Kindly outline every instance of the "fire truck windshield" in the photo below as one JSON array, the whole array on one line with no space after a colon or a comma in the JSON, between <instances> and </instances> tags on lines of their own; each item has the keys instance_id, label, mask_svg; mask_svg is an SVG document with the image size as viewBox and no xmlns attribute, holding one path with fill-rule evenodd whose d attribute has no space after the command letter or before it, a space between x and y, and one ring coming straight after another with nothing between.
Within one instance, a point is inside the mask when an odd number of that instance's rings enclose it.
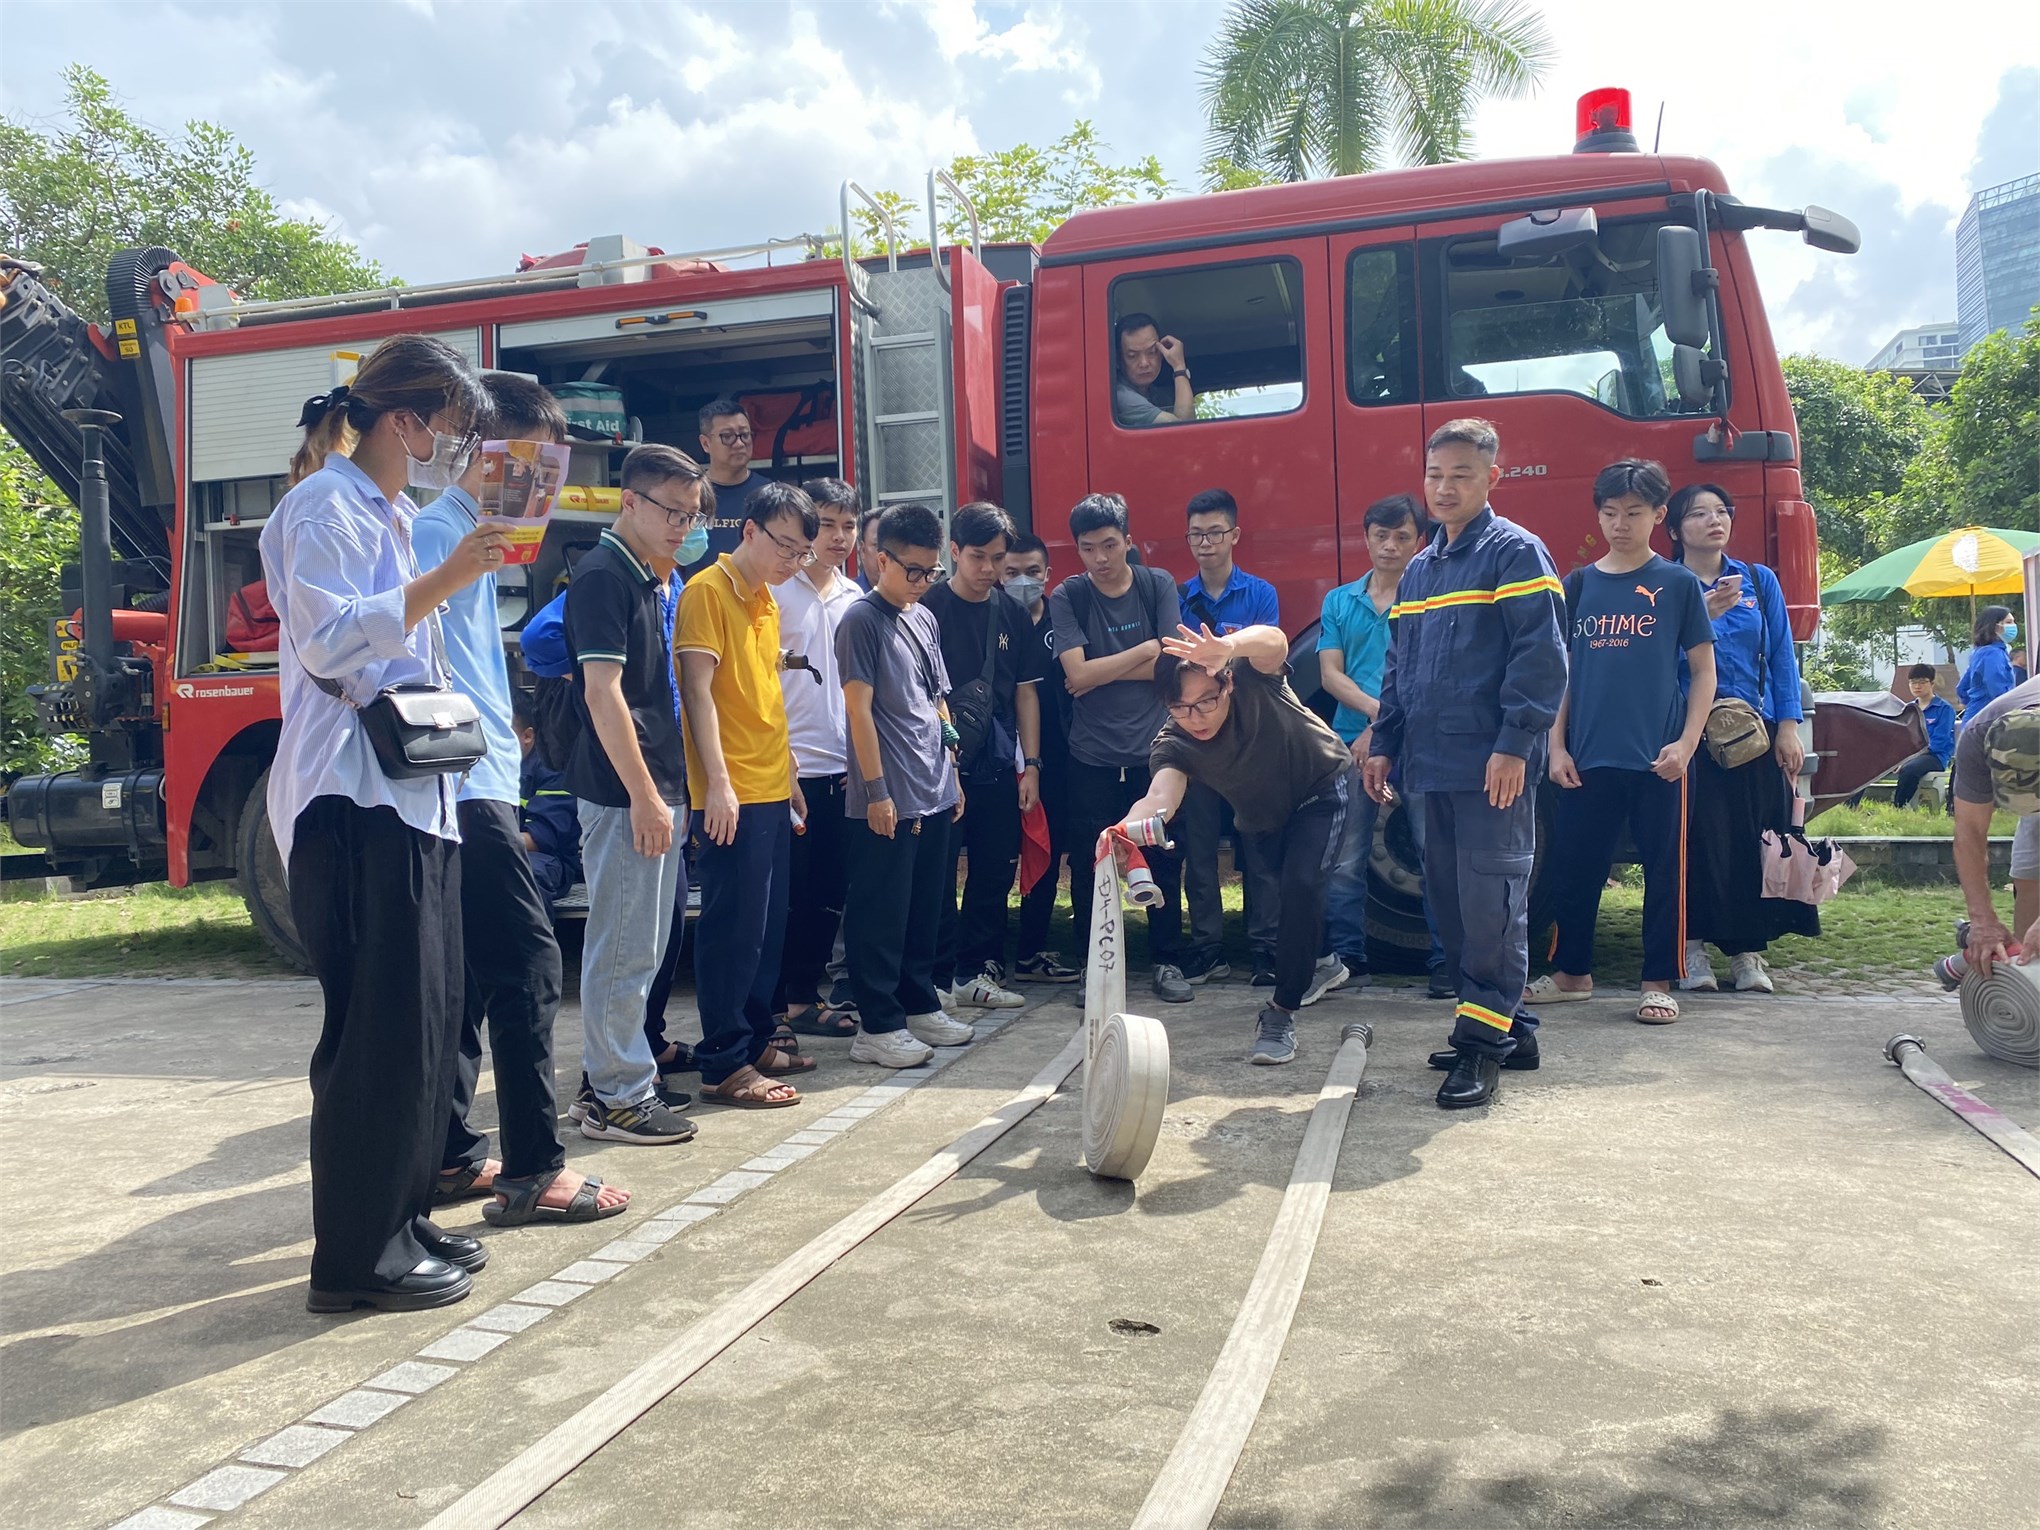
<instances>
[{"instance_id":1,"label":"fire truck windshield","mask_svg":"<svg viewBox=\"0 0 2040 1530\"><path fill-rule=\"evenodd\" d=\"M1658 220L1604 225L1595 244L1560 255L1512 260L1500 255L1494 235L1480 235L1443 241L1444 396L1455 398L1557 392L1581 395L1629 418L1653 418L1693 412L1679 402L1671 371L1672 346L1658 312L1656 246Z\"/></svg>"}]
</instances>

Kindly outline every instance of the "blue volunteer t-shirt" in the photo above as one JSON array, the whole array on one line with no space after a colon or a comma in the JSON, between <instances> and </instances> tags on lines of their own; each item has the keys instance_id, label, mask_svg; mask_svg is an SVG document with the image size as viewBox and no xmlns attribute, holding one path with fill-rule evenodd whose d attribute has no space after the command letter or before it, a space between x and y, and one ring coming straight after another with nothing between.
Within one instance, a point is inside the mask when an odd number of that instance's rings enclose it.
<instances>
[{"instance_id":1,"label":"blue volunteer t-shirt","mask_svg":"<svg viewBox=\"0 0 2040 1530\"><path fill-rule=\"evenodd\" d=\"M1713 631L1699 580L1686 568L1655 556L1641 568L1616 576L1589 565L1566 579L1569 670L1566 746L1578 769L1649 770L1662 749L1683 731L1686 705L1679 681L1679 660L1688 649L1713 643Z\"/></svg>"}]
</instances>

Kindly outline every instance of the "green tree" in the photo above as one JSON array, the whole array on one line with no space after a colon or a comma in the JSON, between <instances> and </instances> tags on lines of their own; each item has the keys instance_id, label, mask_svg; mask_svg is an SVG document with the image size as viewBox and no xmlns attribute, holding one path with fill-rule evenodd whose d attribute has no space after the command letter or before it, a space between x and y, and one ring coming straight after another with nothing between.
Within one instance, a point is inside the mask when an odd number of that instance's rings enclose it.
<instances>
[{"instance_id":1,"label":"green tree","mask_svg":"<svg viewBox=\"0 0 2040 1530\"><path fill-rule=\"evenodd\" d=\"M2040 316L2019 331L1999 330L1971 349L1945 404L1935 411L1938 427L1928 447L1911 465L1905 478L1908 499L1946 511L1941 527L1970 524L2040 532L2040 457L2034 445L2040 438Z\"/></svg>"},{"instance_id":2,"label":"green tree","mask_svg":"<svg viewBox=\"0 0 2040 1530\"><path fill-rule=\"evenodd\" d=\"M1005 151L956 157L946 170L976 208L984 241L1041 244L1076 212L1135 201L1160 199L1175 189L1153 154L1128 164L1113 163L1092 121L1079 119L1064 136L1043 149L1023 142ZM886 190L874 193L909 247L926 242L926 213L918 197ZM969 237L970 221L947 195L941 197L940 231L945 242L959 242ZM881 239L878 219L866 208L856 211L860 249L873 250Z\"/></svg>"},{"instance_id":3,"label":"green tree","mask_svg":"<svg viewBox=\"0 0 2040 1530\"><path fill-rule=\"evenodd\" d=\"M1517 0L1236 0L1205 56L1202 94L1210 125L1208 177L1230 166L1288 181L1370 172L1391 163L1440 164L1470 156L1472 117L1484 97L1519 97L1536 88L1555 51L1541 18Z\"/></svg>"},{"instance_id":4,"label":"green tree","mask_svg":"<svg viewBox=\"0 0 2040 1530\"><path fill-rule=\"evenodd\" d=\"M177 137L167 137L129 115L103 77L82 65L67 68L64 117L47 127L0 115L0 248L39 262L45 283L73 308L97 322L106 319L105 272L118 249L161 245L249 299L330 293L383 285L388 279L378 265L317 222L283 216L271 194L256 182L254 156L223 127L203 121L188 122Z\"/></svg>"},{"instance_id":5,"label":"green tree","mask_svg":"<svg viewBox=\"0 0 2040 1530\"><path fill-rule=\"evenodd\" d=\"M99 74L77 65L66 71L66 107L61 119L47 126L0 115L0 248L41 265L43 281L75 310L101 323L107 318L104 278L110 257L119 249L160 244L248 298L271 298L323 294L383 284L389 280L376 263L314 221L286 217L256 179L253 155L223 127L195 120L170 138L131 117ZM58 614L60 567L77 556L77 513L13 438L0 430L0 770L39 770L63 758L69 746L38 737L24 688L48 677L48 622Z\"/></svg>"}]
</instances>

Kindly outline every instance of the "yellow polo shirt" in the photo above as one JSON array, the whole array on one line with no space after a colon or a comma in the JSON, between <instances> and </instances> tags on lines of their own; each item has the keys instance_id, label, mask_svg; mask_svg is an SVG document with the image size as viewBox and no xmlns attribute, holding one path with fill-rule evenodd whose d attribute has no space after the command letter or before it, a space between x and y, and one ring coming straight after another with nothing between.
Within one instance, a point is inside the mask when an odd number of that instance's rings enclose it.
<instances>
[{"instance_id":1,"label":"yellow polo shirt","mask_svg":"<svg viewBox=\"0 0 2040 1530\"><path fill-rule=\"evenodd\" d=\"M687 581L681 595L674 648L677 678L679 655L690 651L711 654L717 661L711 685L723 754L740 806L783 801L791 798L791 755L778 664L781 643L778 606L768 587L748 585L728 553ZM694 721L682 700L689 793L694 809L704 808L709 781L696 741Z\"/></svg>"}]
</instances>

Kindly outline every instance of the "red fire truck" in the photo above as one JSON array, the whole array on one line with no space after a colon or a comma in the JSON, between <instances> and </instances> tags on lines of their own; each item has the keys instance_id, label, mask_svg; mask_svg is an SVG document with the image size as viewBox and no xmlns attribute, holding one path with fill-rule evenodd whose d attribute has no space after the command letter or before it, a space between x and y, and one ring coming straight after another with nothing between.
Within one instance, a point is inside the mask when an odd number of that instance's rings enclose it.
<instances>
[{"instance_id":1,"label":"red fire truck","mask_svg":"<svg viewBox=\"0 0 2040 1530\"><path fill-rule=\"evenodd\" d=\"M929 244L916 248L854 182L843 187L838 228L868 206L885 246L877 258L825 258L815 238L672 256L612 236L510 275L297 300L244 303L161 248L123 253L108 272L111 328L90 327L17 263L0 310L0 419L69 494L81 496L81 408L118 412L105 434L108 522L92 514L57 640L58 677L38 695L47 729L86 737L86 766L12 782L4 816L37 874L66 873L93 885L238 877L258 925L287 952L294 947L262 782L279 729L275 655L238 652L229 636L236 593L260 577L257 534L283 490L300 408L385 335L436 334L476 361L605 400L614 422L573 449L574 506L557 512L538 563L502 576L501 621L512 637L613 513L615 469L635 440L666 441L697 452L695 411L718 394L743 397L758 423L757 469L775 477L849 477L873 504L997 499L1050 542L1058 574L1074 572L1063 515L1089 491L1123 493L1144 560L1188 575L1182 507L1201 488L1227 486L1244 506L1239 562L1276 582L1288 628L1307 649L1323 594L1366 569L1361 513L1374 498L1420 485L1424 436L1445 418L1474 412L1496 421L1504 444L1499 508L1543 535L1562 568L1595 556L1590 479L1609 459L1636 454L1729 489L1741 507L1732 551L1778 570L1800 639L1818 620L1816 531L1797 468L1794 421L1745 239L1775 229L1843 254L1857 247L1855 229L1823 209L1773 210L1740 202L1708 161L1638 152L1621 92L1583 98L1576 152L1559 157L1468 162L1081 212L1037 248L941 242L934 212L944 197L972 224L970 204L939 171L928 176ZM1195 420L1129 429L1114 416L1114 318L1143 311L1182 340L1201 393Z\"/></svg>"}]
</instances>

